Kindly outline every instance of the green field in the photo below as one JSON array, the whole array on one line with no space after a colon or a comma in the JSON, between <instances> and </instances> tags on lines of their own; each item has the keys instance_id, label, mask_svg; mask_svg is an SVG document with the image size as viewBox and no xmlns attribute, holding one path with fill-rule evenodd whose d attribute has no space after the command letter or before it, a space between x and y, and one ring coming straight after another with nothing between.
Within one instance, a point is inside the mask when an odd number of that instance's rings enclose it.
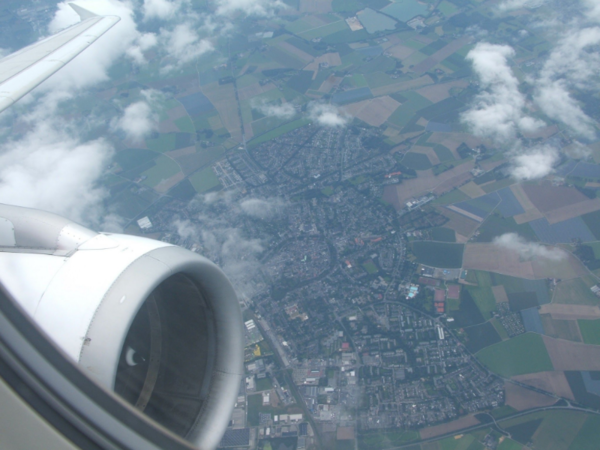
<instances>
[{"instance_id":1,"label":"green field","mask_svg":"<svg viewBox=\"0 0 600 450\"><path fill-rule=\"evenodd\" d=\"M553 303L570 304L597 305L600 301L600 299L591 292L587 284L583 280L582 278L574 278L576 279L563 280L559 283L555 290L553 298Z\"/></svg>"},{"instance_id":2,"label":"green field","mask_svg":"<svg viewBox=\"0 0 600 450\"><path fill-rule=\"evenodd\" d=\"M511 415L517 412L517 410L512 407L508 405L505 405L498 408L493 409L490 413L493 417L497 419Z\"/></svg>"},{"instance_id":3,"label":"green field","mask_svg":"<svg viewBox=\"0 0 600 450\"><path fill-rule=\"evenodd\" d=\"M600 319L594 320L583 320L579 319L578 323L584 343L589 344L600 345Z\"/></svg>"},{"instance_id":4,"label":"green field","mask_svg":"<svg viewBox=\"0 0 600 450\"><path fill-rule=\"evenodd\" d=\"M143 174L147 178L141 182L148 187L155 187L161 182L173 176L181 171L180 166L173 160L161 154L155 161L155 166L145 171Z\"/></svg>"},{"instance_id":5,"label":"green field","mask_svg":"<svg viewBox=\"0 0 600 450\"><path fill-rule=\"evenodd\" d=\"M165 134L160 134L158 138L152 139L147 139L146 144L149 150L162 153L174 150L176 146L177 135L174 133L163 133Z\"/></svg>"},{"instance_id":6,"label":"green field","mask_svg":"<svg viewBox=\"0 0 600 450\"><path fill-rule=\"evenodd\" d=\"M594 415L587 418L576 437L569 447L569 450L598 450L600 439L600 418L598 415Z\"/></svg>"},{"instance_id":7,"label":"green field","mask_svg":"<svg viewBox=\"0 0 600 450\"><path fill-rule=\"evenodd\" d=\"M373 262L370 261L362 264L363 268L367 271L368 274L373 274L378 272L378 270L376 266Z\"/></svg>"},{"instance_id":8,"label":"green field","mask_svg":"<svg viewBox=\"0 0 600 450\"><path fill-rule=\"evenodd\" d=\"M446 0L443 0L438 6L438 10L443 14L446 16L452 15L458 11L458 9L455 5L451 3Z\"/></svg>"},{"instance_id":9,"label":"green field","mask_svg":"<svg viewBox=\"0 0 600 450\"><path fill-rule=\"evenodd\" d=\"M127 171L153 160L159 156L156 152L151 151L143 149L133 149L125 149L118 152L116 154L114 157L114 161L124 170L122 171Z\"/></svg>"},{"instance_id":10,"label":"green field","mask_svg":"<svg viewBox=\"0 0 600 450\"><path fill-rule=\"evenodd\" d=\"M589 213L581 216L581 217L590 230L596 238L596 239L600 240L600 210L595 212Z\"/></svg>"},{"instance_id":11,"label":"green field","mask_svg":"<svg viewBox=\"0 0 600 450\"><path fill-rule=\"evenodd\" d=\"M506 330L502 324L495 318L494 318L490 321L498 333L498 334L502 340L505 340L509 338L509 336Z\"/></svg>"},{"instance_id":12,"label":"green field","mask_svg":"<svg viewBox=\"0 0 600 450\"><path fill-rule=\"evenodd\" d=\"M553 366L541 336L534 333L525 333L509 340L503 341L481 350L476 355L486 367L502 376L510 377L517 375L553 370Z\"/></svg>"},{"instance_id":13,"label":"green field","mask_svg":"<svg viewBox=\"0 0 600 450\"><path fill-rule=\"evenodd\" d=\"M215 188L221 186L220 182L218 178L215 174L211 167L207 167L198 171L189 177L189 180L194 188L198 193L203 193Z\"/></svg>"},{"instance_id":14,"label":"green field","mask_svg":"<svg viewBox=\"0 0 600 450\"><path fill-rule=\"evenodd\" d=\"M496 303L495 298L492 291L490 287L479 287L467 286L466 289L468 290L485 320L489 320L492 316L491 312L496 309Z\"/></svg>"},{"instance_id":15,"label":"green field","mask_svg":"<svg viewBox=\"0 0 600 450\"><path fill-rule=\"evenodd\" d=\"M459 189L455 189L430 202L433 205L447 205L460 202L465 201L471 198Z\"/></svg>"},{"instance_id":16,"label":"green field","mask_svg":"<svg viewBox=\"0 0 600 450\"><path fill-rule=\"evenodd\" d=\"M503 441L497 448L497 450L522 450L523 446L523 445L511 439L506 438Z\"/></svg>"},{"instance_id":17,"label":"green field","mask_svg":"<svg viewBox=\"0 0 600 450\"><path fill-rule=\"evenodd\" d=\"M497 214L491 214L479 228L480 234L477 238L477 242L491 242L496 237L506 233L516 233L529 241L536 241L538 240L532 228L527 223L523 224L517 224L513 218L505 218Z\"/></svg>"},{"instance_id":18,"label":"green field","mask_svg":"<svg viewBox=\"0 0 600 450\"><path fill-rule=\"evenodd\" d=\"M141 213L151 204L151 201L138 195L133 193L128 188L115 196L110 202L110 210L123 217L130 219L137 217Z\"/></svg>"},{"instance_id":19,"label":"green field","mask_svg":"<svg viewBox=\"0 0 600 450\"><path fill-rule=\"evenodd\" d=\"M273 385L270 378L268 377L264 377L266 378L256 379L256 391L261 391L270 390L273 386Z\"/></svg>"},{"instance_id":20,"label":"green field","mask_svg":"<svg viewBox=\"0 0 600 450\"><path fill-rule=\"evenodd\" d=\"M433 149L440 160L442 162L455 160L454 156L451 151L447 148L441 145L434 145Z\"/></svg>"},{"instance_id":21,"label":"green field","mask_svg":"<svg viewBox=\"0 0 600 450\"><path fill-rule=\"evenodd\" d=\"M409 152L405 154L405 155L402 161L402 164L412 169L419 170L426 170L432 167L432 165L427 155L419 153Z\"/></svg>"},{"instance_id":22,"label":"green field","mask_svg":"<svg viewBox=\"0 0 600 450\"><path fill-rule=\"evenodd\" d=\"M432 104L433 103L416 92L412 91L408 91L401 94L408 100L400 105L389 118L388 122L399 127L403 127L407 125L410 120L415 114L417 111Z\"/></svg>"},{"instance_id":23,"label":"green field","mask_svg":"<svg viewBox=\"0 0 600 450\"><path fill-rule=\"evenodd\" d=\"M417 241L412 243L412 250L416 257L418 263L435 267L444 268L460 268L462 265L462 260L464 248L464 244L457 244L422 241Z\"/></svg>"},{"instance_id":24,"label":"green field","mask_svg":"<svg viewBox=\"0 0 600 450\"><path fill-rule=\"evenodd\" d=\"M254 147L264 142L268 141L291 131L297 128L304 126L310 122L310 120L306 118L302 118L288 123L270 131L251 140L248 144L249 147Z\"/></svg>"},{"instance_id":25,"label":"green field","mask_svg":"<svg viewBox=\"0 0 600 450\"><path fill-rule=\"evenodd\" d=\"M442 440L438 441L439 447L442 450L464 450L471 449L471 446L478 443L475 438L472 434L467 434L457 439L454 437L449 437Z\"/></svg>"},{"instance_id":26,"label":"green field","mask_svg":"<svg viewBox=\"0 0 600 450\"><path fill-rule=\"evenodd\" d=\"M430 229L432 240L436 241L452 243L455 243L456 241L455 231L451 229L443 227L438 227Z\"/></svg>"},{"instance_id":27,"label":"green field","mask_svg":"<svg viewBox=\"0 0 600 450\"><path fill-rule=\"evenodd\" d=\"M420 434L415 431L397 431L385 433L380 432L358 435L358 448L362 450L380 450L405 444L420 439Z\"/></svg>"},{"instance_id":28,"label":"green field","mask_svg":"<svg viewBox=\"0 0 600 450\"><path fill-rule=\"evenodd\" d=\"M344 20L340 20L329 24L314 28L298 33L298 37L299 36L309 41L316 38L322 38L342 31L349 30L348 26Z\"/></svg>"},{"instance_id":29,"label":"green field","mask_svg":"<svg viewBox=\"0 0 600 450\"><path fill-rule=\"evenodd\" d=\"M559 410L538 412L515 418L510 418L498 420L501 427L506 430L519 425L527 427L528 423L537 429L528 432L535 431L530 439L533 443L533 448L547 450L589 450L598 448L597 444L600 439L600 417L579 411ZM513 435L513 440L519 438ZM503 450L502 445L497 448ZM512 450L512 446L507 448Z\"/></svg>"},{"instance_id":30,"label":"green field","mask_svg":"<svg viewBox=\"0 0 600 450\"><path fill-rule=\"evenodd\" d=\"M195 133L196 131L194 124L190 118L187 115L175 120L174 123L181 132L191 133Z\"/></svg>"}]
</instances>

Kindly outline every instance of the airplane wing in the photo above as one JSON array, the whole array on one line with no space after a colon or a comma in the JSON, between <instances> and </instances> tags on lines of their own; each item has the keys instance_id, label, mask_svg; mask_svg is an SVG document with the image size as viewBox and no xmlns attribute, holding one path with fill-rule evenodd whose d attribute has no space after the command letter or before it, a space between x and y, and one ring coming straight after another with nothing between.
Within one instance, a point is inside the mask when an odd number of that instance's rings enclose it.
<instances>
[{"instance_id":1,"label":"airplane wing","mask_svg":"<svg viewBox=\"0 0 600 450\"><path fill-rule=\"evenodd\" d=\"M84 50L120 20L118 16L98 16L74 4L69 5L81 16L81 22L66 29L48 38L39 41L0 60L0 112L10 106L53 74Z\"/></svg>"}]
</instances>

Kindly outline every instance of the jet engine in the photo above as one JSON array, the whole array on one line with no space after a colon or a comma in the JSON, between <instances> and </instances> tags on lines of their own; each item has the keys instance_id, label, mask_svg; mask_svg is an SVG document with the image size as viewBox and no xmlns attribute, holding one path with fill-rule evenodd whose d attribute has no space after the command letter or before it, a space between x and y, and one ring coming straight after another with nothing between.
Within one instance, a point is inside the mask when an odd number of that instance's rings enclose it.
<instances>
[{"instance_id":1,"label":"jet engine","mask_svg":"<svg viewBox=\"0 0 600 450\"><path fill-rule=\"evenodd\" d=\"M236 295L228 279L216 265L198 254L167 243L129 235L97 233L57 215L34 209L0 205L0 281L21 307L60 349L95 381L118 394L140 411L200 448L213 448L217 446L228 423L238 394L243 368L243 322Z\"/></svg>"}]
</instances>

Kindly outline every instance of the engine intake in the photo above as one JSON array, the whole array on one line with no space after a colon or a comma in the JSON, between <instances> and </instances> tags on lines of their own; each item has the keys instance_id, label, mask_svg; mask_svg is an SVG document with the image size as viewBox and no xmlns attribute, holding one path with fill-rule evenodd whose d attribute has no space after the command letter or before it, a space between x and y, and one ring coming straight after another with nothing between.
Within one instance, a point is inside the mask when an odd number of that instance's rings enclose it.
<instances>
[{"instance_id":1,"label":"engine intake","mask_svg":"<svg viewBox=\"0 0 600 450\"><path fill-rule=\"evenodd\" d=\"M0 281L33 319L67 355L77 362L89 375L162 425L201 448L213 448L217 446L230 418L243 372L243 323L236 295L230 283L218 267L200 255L172 245L139 237L114 234L98 234L51 214L31 209L0 205L0 274Z\"/></svg>"}]
</instances>

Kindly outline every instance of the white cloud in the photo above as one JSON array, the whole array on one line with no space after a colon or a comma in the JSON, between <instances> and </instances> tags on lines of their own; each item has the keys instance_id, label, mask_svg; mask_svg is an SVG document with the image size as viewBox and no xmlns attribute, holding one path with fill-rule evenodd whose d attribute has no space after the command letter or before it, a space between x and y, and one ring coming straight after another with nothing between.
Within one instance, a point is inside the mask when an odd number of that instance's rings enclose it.
<instances>
[{"instance_id":1,"label":"white cloud","mask_svg":"<svg viewBox=\"0 0 600 450\"><path fill-rule=\"evenodd\" d=\"M114 123L114 127L125 132L128 138L134 142L140 142L152 132L156 129L157 123L157 117L152 111L150 105L144 101L138 101L126 107L124 111L123 116Z\"/></svg>"},{"instance_id":2,"label":"white cloud","mask_svg":"<svg viewBox=\"0 0 600 450\"><path fill-rule=\"evenodd\" d=\"M264 220L273 217L279 210L285 206L285 202L279 198L275 198L267 200L255 198L251 198L242 201L240 204L242 211L246 214Z\"/></svg>"},{"instance_id":3,"label":"white cloud","mask_svg":"<svg viewBox=\"0 0 600 450\"><path fill-rule=\"evenodd\" d=\"M185 64L190 62L202 55L213 50L213 46L209 40L201 38L195 30L191 23L178 24L173 30L162 29L160 35L163 45L168 51L169 55L174 62L162 68L163 72L167 72L180 67Z\"/></svg>"},{"instance_id":4,"label":"white cloud","mask_svg":"<svg viewBox=\"0 0 600 450\"><path fill-rule=\"evenodd\" d=\"M181 238L191 240L202 246L202 254L220 266L231 281L237 293L243 295L251 293L259 275L261 264L258 257L264 249L260 240L245 237L241 230L230 226L229 222L212 214L202 214L197 217L195 222L177 219L173 223L173 227Z\"/></svg>"},{"instance_id":5,"label":"white cloud","mask_svg":"<svg viewBox=\"0 0 600 450\"><path fill-rule=\"evenodd\" d=\"M532 132L546 124L526 114L525 109L527 105L525 97L519 90L519 81L514 75L508 63L508 58L514 56L514 51L510 46L485 43L479 43L467 54L467 59L471 61L480 81L483 90L475 99L474 105L460 117L467 124L475 135L486 138L491 138L494 142L505 144L515 140L518 131Z\"/></svg>"},{"instance_id":6,"label":"white cloud","mask_svg":"<svg viewBox=\"0 0 600 450\"><path fill-rule=\"evenodd\" d=\"M228 15L235 12L242 12L249 16L272 16L276 11L288 7L280 0L217 0L217 4L218 6L216 12L219 15Z\"/></svg>"},{"instance_id":7,"label":"white cloud","mask_svg":"<svg viewBox=\"0 0 600 450\"><path fill-rule=\"evenodd\" d=\"M539 7L545 4L547 0L505 0L497 6L497 9L502 12L515 10L518 9L527 8L531 9Z\"/></svg>"},{"instance_id":8,"label":"white cloud","mask_svg":"<svg viewBox=\"0 0 600 450\"><path fill-rule=\"evenodd\" d=\"M555 247L553 249L537 243L527 241L519 235L515 233L507 233L493 239L493 243L498 246L517 252L522 259L529 260L535 258L542 258L554 261L564 259L567 255L565 251Z\"/></svg>"},{"instance_id":9,"label":"white cloud","mask_svg":"<svg viewBox=\"0 0 600 450\"><path fill-rule=\"evenodd\" d=\"M568 89L564 80L545 80L540 82L535 98L536 102L541 109L547 116L564 124L577 134L588 139L593 139L595 135L595 131L593 126L594 122L591 118L584 113L578 102L573 99L569 94Z\"/></svg>"},{"instance_id":10,"label":"white cloud","mask_svg":"<svg viewBox=\"0 0 600 450\"><path fill-rule=\"evenodd\" d=\"M95 1L91 0L80 0L77 4L95 13L102 15L115 15L121 18L119 22L83 52L72 61L41 85L41 90L54 90L59 89L69 91L79 88L87 87L107 79L107 71L114 61L127 52L130 47L135 43L139 35L133 16L133 6L128 2L121 2L114 0ZM55 33L62 29L79 22L80 18L66 2L60 2L56 13L49 26L50 33Z\"/></svg>"},{"instance_id":11,"label":"white cloud","mask_svg":"<svg viewBox=\"0 0 600 450\"><path fill-rule=\"evenodd\" d=\"M126 50L126 54L132 59L139 65L145 64L146 60L144 56L144 52L157 45L158 41L156 34L152 33L143 33L138 36L133 44Z\"/></svg>"},{"instance_id":12,"label":"white cloud","mask_svg":"<svg viewBox=\"0 0 600 450\"><path fill-rule=\"evenodd\" d=\"M511 175L519 180L531 180L541 178L551 173L555 164L559 161L559 155L557 150L548 146L541 146L523 151L513 151L511 159Z\"/></svg>"},{"instance_id":13,"label":"white cloud","mask_svg":"<svg viewBox=\"0 0 600 450\"><path fill-rule=\"evenodd\" d=\"M314 102L308 103L308 114L310 119L317 122L322 126L337 127L345 126L351 119L348 115L333 105L329 104Z\"/></svg>"},{"instance_id":14,"label":"white cloud","mask_svg":"<svg viewBox=\"0 0 600 450\"><path fill-rule=\"evenodd\" d=\"M296 115L296 111L293 105L289 103L282 103L281 105L273 104L266 103L265 101L259 102L252 101L251 107L256 110L268 117L275 117L285 119L290 119Z\"/></svg>"},{"instance_id":15,"label":"white cloud","mask_svg":"<svg viewBox=\"0 0 600 450\"><path fill-rule=\"evenodd\" d=\"M596 0L583 0L583 2L584 6L588 9L587 14L586 14L588 18L594 21L600 22L600 3Z\"/></svg>"},{"instance_id":16,"label":"white cloud","mask_svg":"<svg viewBox=\"0 0 600 450\"><path fill-rule=\"evenodd\" d=\"M595 27L572 30L564 36L553 50L544 65L536 84L535 100L544 113L555 120L562 122L577 134L588 139L595 139L594 120L585 114L578 102L570 96L569 89L595 89L599 86L597 81L600 74L600 55L596 49L600 42L600 28Z\"/></svg>"},{"instance_id":17,"label":"white cloud","mask_svg":"<svg viewBox=\"0 0 600 450\"><path fill-rule=\"evenodd\" d=\"M144 20L147 20L155 18L164 20L173 18L181 7L183 2L181 0L177 1L161 0L143 0L142 11L144 16Z\"/></svg>"},{"instance_id":18,"label":"white cloud","mask_svg":"<svg viewBox=\"0 0 600 450\"><path fill-rule=\"evenodd\" d=\"M32 130L20 139L7 142L0 146L0 202L21 206L37 208L57 213L76 221L89 224L98 220L105 192L96 185L97 181L110 159L113 149L108 143L101 139L83 143L66 130L66 124L48 119L39 121Z\"/></svg>"}]
</instances>

